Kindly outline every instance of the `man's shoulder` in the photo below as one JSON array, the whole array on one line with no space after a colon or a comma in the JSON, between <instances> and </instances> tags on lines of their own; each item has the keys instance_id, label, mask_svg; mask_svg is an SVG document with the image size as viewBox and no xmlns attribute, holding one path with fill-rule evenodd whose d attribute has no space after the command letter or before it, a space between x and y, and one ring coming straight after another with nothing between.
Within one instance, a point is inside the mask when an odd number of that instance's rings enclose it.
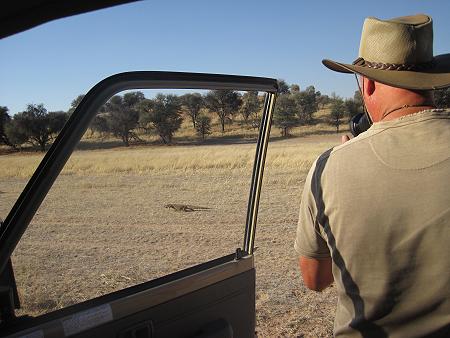
<instances>
[{"instance_id":1,"label":"man's shoulder","mask_svg":"<svg viewBox=\"0 0 450 338\"><path fill-rule=\"evenodd\" d=\"M316 165L320 166L331 161L344 157L349 157L357 159L357 157L362 156L361 152L370 145L368 140L373 134L366 132L342 144L333 147L322 153L316 160Z\"/></svg>"}]
</instances>

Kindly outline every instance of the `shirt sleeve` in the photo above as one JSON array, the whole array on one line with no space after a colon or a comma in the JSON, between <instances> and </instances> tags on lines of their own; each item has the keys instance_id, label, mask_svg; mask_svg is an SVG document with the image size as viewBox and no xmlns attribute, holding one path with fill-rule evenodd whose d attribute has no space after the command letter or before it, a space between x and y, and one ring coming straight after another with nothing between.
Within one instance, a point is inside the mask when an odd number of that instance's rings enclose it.
<instances>
[{"instance_id":1,"label":"shirt sleeve","mask_svg":"<svg viewBox=\"0 0 450 338\"><path fill-rule=\"evenodd\" d=\"M316 184L318 182L313 182L316 176L314 174L316 167L317 160L312 166L306 178L301 200L300 207L299 218L296 237L294 247L298 254L310 258L326 258L330 257L330 252L328 248L327 243L320 230L320 225L317 219L318 217L318 212L315 199L312 190L312 184Z\"/></svg>"}]
</instances>

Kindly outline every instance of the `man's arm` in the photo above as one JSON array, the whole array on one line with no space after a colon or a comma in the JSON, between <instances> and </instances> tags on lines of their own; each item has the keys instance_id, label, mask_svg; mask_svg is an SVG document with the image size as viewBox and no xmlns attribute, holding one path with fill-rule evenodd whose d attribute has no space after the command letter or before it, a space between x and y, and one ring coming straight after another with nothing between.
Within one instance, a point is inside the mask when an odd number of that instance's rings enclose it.
<instances>
[{"instance_id":1,"label":"man's arm","mask_svg":"<svg viewBox=\"0 0 450 338\"><path fill-rule=\"evenodd\" d=\"M332 260L330 257L317 259L315 258L309 258L304 256L300 256L299 263L300 268L304 283L310 289L316 291L321 291L333 283L334 279L332 273Z\"/></svg>"},{"instance_id":2,"label":"man's arm","mask_svg":"<svg viewBox=\"0 0 450 338\"><path fill-rule=\"evenodd\" d=\"M297 234L294 246L295 250L300 255L299 264L300 270L305 284L308 288L317 291L321 291L331 284L334 280L332 273L332 261L328 246L323 234L321 232L322 225L318 222L319 211L317 207L317 196L313 194L314 189L319 184L316 180L321 178L321 173L323 169L323 164L318 158L313 164L306 178L300 205L299 220L297 228ZM316 169L319 174L316 176Z\"/></svg>"}]
</instances>

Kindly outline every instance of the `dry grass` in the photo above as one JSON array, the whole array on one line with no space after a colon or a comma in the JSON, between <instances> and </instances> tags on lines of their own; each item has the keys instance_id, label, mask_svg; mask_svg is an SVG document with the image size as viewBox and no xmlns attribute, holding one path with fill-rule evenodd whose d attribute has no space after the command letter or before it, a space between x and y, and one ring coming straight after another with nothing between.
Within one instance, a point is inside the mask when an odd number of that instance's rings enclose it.
<instances>
[{"instance_id":1,"label":"dry grass","mask_svg":"<svg viewBox=\"0 0 450 338\"><path fill-rule=\"evenodd\" d=\"M63 174L70 175L84 175L88 174L103 175L111 175L128 173L141 174L179 170L183 171L212 170L220 170L241 169L246 171L251 170L254 161L255 144L226 145L151 147L143 146L126 149L122 148L105 150L83 151L75 151L64 168ZM270 145L270 154L266 162L266 167L283 170L287 169L308 170L315 156L326 147L330 145L329 143L312 143L302 149L288 142L279 143L275 142ZM23 154L17 153L6 156L0 156L0 177L15 177L26 178L31 176L42 158L43 154Z\"/></svg>"},{"instance_id":2,"label":"dry grass","mask_svg":"<svg viewBox=\"0 0 450 338\"><path fill-rule=\"evenodd\" d=\"M25 313L39 314L151 279L231 252L242 245L249 188L255 145L250 144L154 147L143 146L116 149L75 152L36 215L13 257L17 280ZM297 259L293 246L300 195L306 173L316 155L340 141L337 135L300 138L271 142L267 159L256 241L257 295L257 329L261 337L331 337L336 295L333 287L320 294L306 290L297 272ZM5 217L42 155L37 154L15 154L0 157L0 216ZM168 203L183 203L209 207L207 212L177 213L162 207Z\"/></svg>"}]
</instances>

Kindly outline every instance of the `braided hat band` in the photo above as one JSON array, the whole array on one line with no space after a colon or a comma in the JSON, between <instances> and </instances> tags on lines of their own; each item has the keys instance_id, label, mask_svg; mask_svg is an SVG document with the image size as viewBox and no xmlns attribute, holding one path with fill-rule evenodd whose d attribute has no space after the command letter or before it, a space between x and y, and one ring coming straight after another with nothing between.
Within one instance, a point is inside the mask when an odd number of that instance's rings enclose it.
<instances>
[{"instance_id":1,"label":"braided hat band","mask_svg":"<svg viewBox=\"0 0 450 338\"><path fill-rule=\"evenodd\" d=\"M417 71L430 70L434 68L436 64L434 60L428 62L417 64L397 64L393 63L373 62L368 61L361 57L359 57L351 64L354 65L365 67L382 70L405 71Z\"/></svg>"}]
</instances>

